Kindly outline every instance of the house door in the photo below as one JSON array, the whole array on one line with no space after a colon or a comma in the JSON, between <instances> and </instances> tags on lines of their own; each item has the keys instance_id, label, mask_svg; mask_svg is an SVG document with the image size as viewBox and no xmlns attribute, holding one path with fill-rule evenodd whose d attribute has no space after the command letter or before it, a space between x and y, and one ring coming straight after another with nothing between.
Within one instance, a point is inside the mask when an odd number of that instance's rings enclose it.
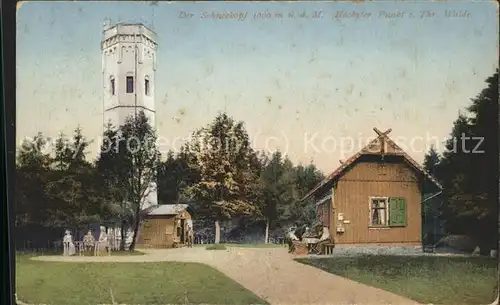
<instances>
[{"instance_id":1,"label":"house door","mask_svg":"<svg viewBox=\"0 0 500 305\"><path fill-rule=\"evenodd\" d=\"M186 221L185 219L181 219L180 228L181 228L180 243L183 244L185 243L185 231Z\"/></svg>"}]
</instances>

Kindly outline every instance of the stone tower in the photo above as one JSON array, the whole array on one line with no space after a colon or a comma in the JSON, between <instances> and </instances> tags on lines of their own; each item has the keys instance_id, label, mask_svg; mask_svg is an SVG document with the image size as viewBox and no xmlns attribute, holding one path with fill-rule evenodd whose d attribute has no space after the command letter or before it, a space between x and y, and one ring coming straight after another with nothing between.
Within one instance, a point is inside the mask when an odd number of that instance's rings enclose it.
<instances>
[{"instance_id":1,"label":"stone tower","mask_svg":"<svg viewBox=\"0 0 500 305\"><path fill-rule=\"evenodd\" d=\"M110 122L116 127L123 125L128 117L133 116L144 110L149 122L155 129L155 85L156 59L157 46L156 35L153 31L142 24L117 24L113 26L105 23L101 45L103 88L103 127ZM146 207L157 204L157 192L150 192L143 207Z\"/></svg>"},{"instance_id":2,"label":"stone tower","mask_svg":"<svg viewBox=\"0 0 500 305\"><path fill-rule=\"evenodd\" d=\"M103 39L101 43L104 98L104 126L110 121L117 127L125 122L125 118L142 109L150 120L151 125L155 127L155 86L156 56L157 46L155 33L142 24L118 24L114 26L105 26Z\"/></svg>"}]
</instances>

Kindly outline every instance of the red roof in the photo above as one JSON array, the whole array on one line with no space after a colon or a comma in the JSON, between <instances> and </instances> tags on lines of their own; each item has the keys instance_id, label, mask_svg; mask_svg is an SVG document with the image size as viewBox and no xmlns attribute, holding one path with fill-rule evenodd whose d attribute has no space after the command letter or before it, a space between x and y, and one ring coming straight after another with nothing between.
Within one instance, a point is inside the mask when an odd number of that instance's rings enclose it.
<instances>
[{"instance_id":1,"label":"red roof","mask_svg":"<svg viewBox=\"0 0 500 305\"><path fill-rule=\"evenodd\" d=\"M392 130L390 129L384 132L382 132L376 128L373 129L378 135L378 137L372 141L357 153L346 160L340 166L317 185L305 196L300 200L305 200L315 193L319 189L342 174L346 168L347 168L362 156L365 155L398 155L403 157L405 161L415 169L420 172L440 189L442 189L441 184L420 165L405 152L393 141L386 135ZM387 151L386 148L390 148Z\"/></svg>"}]
</instances>

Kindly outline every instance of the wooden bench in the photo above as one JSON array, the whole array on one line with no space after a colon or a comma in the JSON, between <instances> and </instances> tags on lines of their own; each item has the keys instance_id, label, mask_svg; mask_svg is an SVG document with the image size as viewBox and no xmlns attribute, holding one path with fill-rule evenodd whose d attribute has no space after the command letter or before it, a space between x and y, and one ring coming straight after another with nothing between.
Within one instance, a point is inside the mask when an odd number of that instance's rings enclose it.
<instances>
[{"instance_id":1,"label":"wooden bench","mask_svg":"<svg viewBox=\"0 0 500 305\"><path fill-rule=\"evenodd\" d=\"M331 243L328 243L323 245L323 254L328 255L333 254L334 248L335 248L335 244Z\"/></svg>"}]
</instances>

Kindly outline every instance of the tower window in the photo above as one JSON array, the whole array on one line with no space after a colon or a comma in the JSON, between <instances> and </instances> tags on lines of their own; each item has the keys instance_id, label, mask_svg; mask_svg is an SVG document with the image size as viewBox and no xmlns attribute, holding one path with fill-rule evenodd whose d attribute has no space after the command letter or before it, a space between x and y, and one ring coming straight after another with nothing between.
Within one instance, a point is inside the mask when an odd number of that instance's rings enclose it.
<instances>
[{"instance_id":1,"label":"tower window","mask_svg":"<svg viewBox=\"0 0 500 305\"><path fill-rule=\"evenodd\" d=\"M134 80L133 76L127 76L126 79L126 92L129 93L133 93L134 91Z\"/></svg>"},{"instance_id":2,"label":"tower window","mask_svg":"<svg viewBox=\"0 0 500 305\"><path fill-rule=\"evenodd\" d=\"M111 95L115 95L115 81L114 77L111 77L110 80L110 91Z\"/></svg>"},{"instance_id":3,"label":"tower window","mask_svg":"<svg viewBox=\"0 0 500 305\"><path fill-rule=\"evenodd\" d=\"M150 83L148 78L146 76L145 83L145 95L148 96L150 95Z\"/></svg>"}]
</instances>

